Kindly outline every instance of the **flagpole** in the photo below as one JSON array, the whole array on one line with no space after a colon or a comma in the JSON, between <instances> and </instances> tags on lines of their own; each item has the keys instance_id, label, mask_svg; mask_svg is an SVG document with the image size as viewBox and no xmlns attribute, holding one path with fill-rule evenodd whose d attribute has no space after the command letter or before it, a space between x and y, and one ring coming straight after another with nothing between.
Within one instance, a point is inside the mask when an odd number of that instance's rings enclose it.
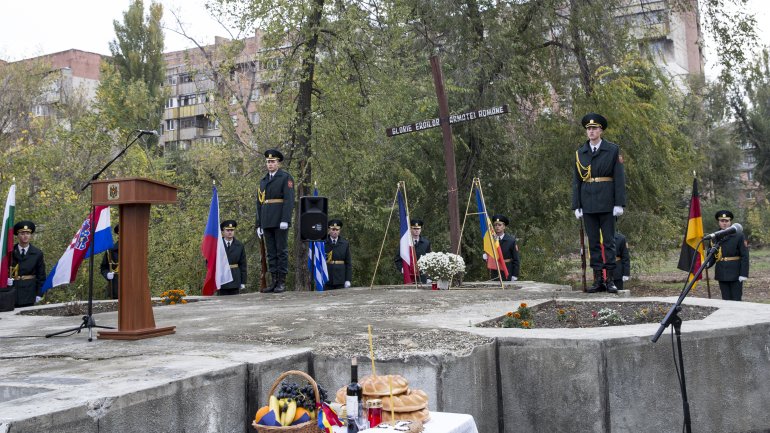
<instances>
[{"instance_id":1,"label":"flagpole","mask_svg":"<svg viewBox=\"0 0 770 433\"><path fill-rule=\"evenodd\" d=\"M404 203L406 216L406 220L408 228L409 238L411 243L410 252L412 263L412 267L413 281L416 289L419 287L418 283L419 273L417 263L416 253L414 243L414 238L412 237L411 226L411 220L410 216L406 189L405 186L405 181L400 181L402 187L404 198ZM421 278L419 281L421 282Z\"/></svg>"},{"instance_id":2,"label":"flagpole","mask_svg":"<svg viewBox=\"0 0 770 433\"><path fill-rule=\"evenodd\" d=\"M488 212L483 193L481 186L480 179L476 177L477 181L476 186L478 187L479 193L484 210L484 215L482 216L486 219L487 227L487 232L486 236L489 237L492 248L493 255L497 270L501 289L504 289L504 286L502 278L502 274L499 263L497 254L497 250L494 246L493 240L491 232L492 228L491 226L491 222L488 216Z\"/></svg>"},{"instance_id":3,"label":"flagpole","mask_svg":"<svg viewBox=\"0 0 770 433\"><path fill-rule=\"evenodd\" d=\"M370 289L372 289L378 268L379 263L381 258L387 236L388 231L390 223L392 219L393 212L396 206L398 194L400 187L400 183L401 182L397 183L397 188L396 192L391 209L391 212L387 223L382 242L378 257L375 266L375 268L370 285Z\"/></svg>"},{"instance_id":4,"label":"flagpole","mask_svg":"<svg viewBox=\"0 0 770 433\"><path fill-rule=\"evenodd\" d=\"M464 230L464 226L467 220L469 213L469 208L470 204L473 194L474 185L478 178L473 178L472 185L469 192L469 197L467 202L465 214L463 220L460 231L460 235L457 249L456 254L460 256L460 252L462 241L462 237Z\"/></svg>"}]
</instances>

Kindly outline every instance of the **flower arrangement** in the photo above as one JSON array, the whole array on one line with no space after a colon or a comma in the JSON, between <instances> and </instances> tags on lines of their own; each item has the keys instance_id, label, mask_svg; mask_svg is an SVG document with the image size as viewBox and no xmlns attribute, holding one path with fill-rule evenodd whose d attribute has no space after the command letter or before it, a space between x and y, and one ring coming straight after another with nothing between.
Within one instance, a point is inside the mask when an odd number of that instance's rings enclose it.
<instances>
[{"instance_id":1,"label":"flower arrangement","mask_svg":"<svg viewBox=\"0 0 770 433\"><path fill-rule=\"evenodd\" d=\"M531 329L534 325L532 318L532 314L531 310L526 303L521 303L517 310L514 312L508 312L502 323L502 327L507 328L514 328Z\"/></svg>"},{"instance_id":2,"label":"flower arrangement","mask_svg":"<svg viewBox=\"0 0 770 433\"><path fill-rule=\"evenodd\" d=\"M186 292L182 289L174 289L165 291L161 295L161 299L163 303L169 305L181 304L185 304L188 302L183 298L186 296Z\"/></svg>"},{"instance_id":3,"label":"flower arrangement","mask_svg":"<svg viewBox=\"0 0 770 433\"><path fill-rule=\"evenodd\" d=\"M625 323L625 320L620 314L617 310L610 308L601 308L597 314L591 314L600 322L601 326L605 326L620 325Z\"/></svg>"},{"instance_id":4,"label":"flower arrangement","mask_svg":"<svg viewBox=\"0 0 770 433\"><path fill-rule=\"evenodd\" d=\"M429 278L436 280L450 280L456 275L465 272L465 264L463 258L457 254L438 252L432 252L426 254L419 258L417 264L420 271L428 275Z\"/></svg>"}]
</instances>

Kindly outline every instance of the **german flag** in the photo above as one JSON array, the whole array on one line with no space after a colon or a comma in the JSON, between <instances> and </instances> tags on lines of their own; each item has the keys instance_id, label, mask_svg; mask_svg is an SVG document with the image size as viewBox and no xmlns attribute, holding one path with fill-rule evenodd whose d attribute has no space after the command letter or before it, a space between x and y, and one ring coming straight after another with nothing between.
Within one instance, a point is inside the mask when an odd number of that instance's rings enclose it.
<instances>
[{"instance_id":1,"label":"german flag","mask_svg":"<svg viewBox=\"0 0 770 433\"><path fill-rule=\"evenodd\" d=\"M697 178L693 180L692 194L689 211L689 216L686 228L678 265L678 269L685 271L690 271L688 282L694 277L692 272L698 269L705 258L703 245L700 241L702 240L704 235L701 209L697 182ZM698 280L702 279L699 275Z\"/></svg>"}]
</instances>

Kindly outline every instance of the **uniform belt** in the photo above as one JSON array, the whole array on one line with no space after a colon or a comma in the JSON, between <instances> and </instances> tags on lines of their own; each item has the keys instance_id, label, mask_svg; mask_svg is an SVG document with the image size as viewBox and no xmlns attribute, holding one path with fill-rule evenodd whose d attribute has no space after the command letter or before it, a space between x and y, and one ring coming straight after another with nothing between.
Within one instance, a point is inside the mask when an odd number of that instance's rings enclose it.
<instances>
[{"instance_id":1,"label":"uniform belt","mask_svg":"<svg viewBox=\"0 0 770 433\"><path fill-rule=\"evenodd\" d=\"M597 182L606 182L613 181L613 177L596 177L594 178L590 178L585 181L586 182L590 183Z\"/></svg>"},{"instance_id":2,"label":"uniform belt","mask_svg":"<svg viewBox=\"0 0 770 433\"><path fill-rule=\"evenodd\" d=\"M284 201L284 199L268 199L264 201L264 204L268 204L283 203Z\"/></svg>"},{"instance_id":3,"label":"uniform belt","mask_svg":"<svg viewBox=\"0 0 770 433\"><path fill-rule=\"evenodd\" d=\"M513 260L511 259L504 259L505 264L506 263L509 263Z\"/></svg>"},{"instance_id":4,"label":"uniform belt","mask_svg":"<svg viewBox=\"0 0 770 433\"><path fill-rule=\"evenodd\" d=\"M36 278L36 276L32 275L25 275L21 276L14 278L16 280L32 280Z\"/></svg>"},{"instance_id":5,"label":"uniform belt","mask_svg":"<svg viewBox=\"0 0 770 433\"><path fill-rule=\"evenodd\" d=\"M231 269L236 268L240 267L239 266L238 264L232 264L230 265L229 265Z\"/></svg>"},{"instance_id":6,"label":"uniform belt","mask_svg":"<svg viewBox=\"0 0 770 433\"><path fill-rule=\"evenodd\" d=\"M332 261L327 261L327 265L328 264L336 265L345 264L345 261L343 260L330 260Z\"/></svg>"},{"instance_id":7,"label":"uniform belt","mask_svg":"<svg viewBox=\"0 0 770 433\"><path fill-rule=\"evenodd\" d=\"M741 257L739 256L733 256L729 257L723 257L719 260L722 261L736 261L741 259Z\"/></svg>"}]
</instances>

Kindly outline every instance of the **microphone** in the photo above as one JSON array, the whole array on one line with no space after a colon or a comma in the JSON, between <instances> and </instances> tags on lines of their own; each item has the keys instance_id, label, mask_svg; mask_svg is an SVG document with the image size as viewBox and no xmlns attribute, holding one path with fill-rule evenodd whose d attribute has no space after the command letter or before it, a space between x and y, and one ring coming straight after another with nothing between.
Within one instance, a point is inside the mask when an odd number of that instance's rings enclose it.
<instances>
[{"instance_id":1,"label":"microphone","mask_svg":"<svg viewBox=\"0 0 770 433\"><path fill-rule=\"evenodd\" d=\"M137 129L139 130L135 130L140 133L140 135L146 134L147 135L152 135L157 136L159 135L158 131L154 130L145 130Z\"/></svg>"},{"instance_id":2,"label":"microphone","mask_svg":"<svg viewBox=\"0 0 770 433\"><path fill-rule=\"evenodd\" d=\"M704 236L704 240L710 239L714 239L718 240L732 234L739 234L743 232L742 225L737 223L726 229L715 232Z\"/></svg>"}]
</instances>

